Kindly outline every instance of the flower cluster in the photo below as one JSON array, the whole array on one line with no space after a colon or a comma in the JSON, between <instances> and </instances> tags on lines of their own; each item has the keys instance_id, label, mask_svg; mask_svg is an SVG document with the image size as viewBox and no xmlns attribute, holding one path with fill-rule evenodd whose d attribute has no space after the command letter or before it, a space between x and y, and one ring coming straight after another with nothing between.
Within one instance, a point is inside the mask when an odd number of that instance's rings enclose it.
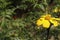
<instances>
[{"instance_id":1,"label":"flower cluster","mask_svg":"<svg viewBox=\"0 0 60 40\"><path fill-rule=\"evenodd\" d=\"M47 15L43 15L37 20L36 24L38 24L36 25L40 27L41 25L45 28L48 28L53 25L55 27L57 27L59 24L60 18L56 18L51 16L50 14L45 14ZM51 26L51 24L52 24L52 25Z\"/></svg>"}]
</instances>

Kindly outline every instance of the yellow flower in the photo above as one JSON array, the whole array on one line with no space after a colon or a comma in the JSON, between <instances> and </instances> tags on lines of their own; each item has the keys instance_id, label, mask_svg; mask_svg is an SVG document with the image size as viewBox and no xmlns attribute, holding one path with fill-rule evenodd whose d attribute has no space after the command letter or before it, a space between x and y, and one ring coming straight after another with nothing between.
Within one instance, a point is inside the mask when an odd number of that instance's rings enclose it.
<instances>
[{"instance_id":1,"label":"yellow flower","mask_svg":"<svg viewBox=\"0 0 60 40\"><path fill-rule=\"evenodd\" d=\"M45 28L49 28L51 25L51 24L55 27L59 25L59 22L57 21L60 21L60 18L55 18L50 15L51 14L45 14L47 15L42 15L37 21L36 23L38 27L39 26L41 25Z\"/></svg>"}]
</instances>

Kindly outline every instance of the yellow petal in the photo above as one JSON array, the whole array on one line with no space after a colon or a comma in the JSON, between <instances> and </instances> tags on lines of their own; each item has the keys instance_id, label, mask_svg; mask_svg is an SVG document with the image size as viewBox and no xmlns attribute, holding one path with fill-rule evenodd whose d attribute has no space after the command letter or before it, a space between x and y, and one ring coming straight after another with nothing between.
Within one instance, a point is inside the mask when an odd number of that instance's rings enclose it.
<instances>
[{"instance_id":1,"label":"yellow petal","mask_svg":"<svg viewBox=\"0 0 60 40\"><path fill-rule=\"evenodd\" d=\"M60 18L56 18L55 20L60 20Z\"/></svg>"},{"instance_id":2,"label":"yellow petal","mask_svg":"<svg viewBox=\"0 0 60 40\"><path fill-rule=\"evenodd\" d=\"M41 18L38 20L42 20L41 21L45 19L46 18Z\"/></svg>"},{"instance_id":3,"label":"yellow petal","mask_svg":"<svg viewBox=\"0 0 60 40\"><path fill-rule=\"evenodd\" d=\"M50 20L50 21L55 27L59 25L59 23L58 22L54 20Z\"/></svg>"},{"instance_id":4,"label":"yellow petal","mask_svg":"<svg viewBox=\"0 0 60 40\"><path fill-rule=\"evenodd\" d=\"M59 23L56 21L54 22L54 26L58 26Z\"/></svg>"},{"instance_id":5,"label":"yellow petal","mask_svg":"<svg viewBox=\"0 0 60 40\"><path fill-rule=\"evenodd\" d=\"M50 24L48 20L44 20L43 23L43 27L45 28L49 28L50 26Z\"/></svg>"},{"instance_id":6,"label":"yellow petal","mask_svg":"<svg viewBox=\"0 0 60 40\"><path fill-rule=\"evenodd\" d=\"M60 20L60 18L51 18L51 20Z\"/></svg>"},{"instance_id":7,"label":"yellow petal","mask_svg":"<svg viewBox=\"0 0 60 40\"><path fill-rule=\"evenodd\" d=\"M40 26L42 23L42 21L41 20L37 20L36 24L38 25L36 26Z\"/></svg>"}]
</instances>

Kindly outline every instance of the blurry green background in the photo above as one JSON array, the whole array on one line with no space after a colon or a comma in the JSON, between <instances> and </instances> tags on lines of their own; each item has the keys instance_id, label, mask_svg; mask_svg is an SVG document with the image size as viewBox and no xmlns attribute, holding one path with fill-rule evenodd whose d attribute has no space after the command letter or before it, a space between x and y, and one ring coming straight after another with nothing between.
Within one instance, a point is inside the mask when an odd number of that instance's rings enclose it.
<instances>
[{"instance_id":1,"label":"blurry green background","mask_svg":"<svg viewBox=\"0 0 60 40\"><path fill-rule=\"evenodd\" d=\"M46 34L47 36L46 32L46 29L42 28L40 28L38 29L36 25L36 20L39 19L41 15L42 15L46 12L46 8L49 10L47 11L55 17L60 17L60 12L58 12L60 11L56 12L51 11L57 7L59 10L60 8L60 0L0 0L0 40L46 40ZM49 36L50 40L60 40L60 26L56 27L58 28L51 28L50 31ZM48 7L49 8L47 8L47 7Z\"/></svg>"}]
</instances>

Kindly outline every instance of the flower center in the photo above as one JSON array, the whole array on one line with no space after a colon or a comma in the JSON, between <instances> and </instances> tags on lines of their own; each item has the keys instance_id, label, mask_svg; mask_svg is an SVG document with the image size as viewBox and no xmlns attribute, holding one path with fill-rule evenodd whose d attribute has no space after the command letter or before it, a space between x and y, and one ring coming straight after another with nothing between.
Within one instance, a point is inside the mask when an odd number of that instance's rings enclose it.
<instances>
[{"instance_id":1,"label":"flower center","mask_svg":"<svg viewBox=\"0 0 60 40\"><path fill-rule=\"evenodd\" d=\"M47 20L50 20L51 18L52 17L48 15L44 18Z\"/></svg>"}]
</instances>

